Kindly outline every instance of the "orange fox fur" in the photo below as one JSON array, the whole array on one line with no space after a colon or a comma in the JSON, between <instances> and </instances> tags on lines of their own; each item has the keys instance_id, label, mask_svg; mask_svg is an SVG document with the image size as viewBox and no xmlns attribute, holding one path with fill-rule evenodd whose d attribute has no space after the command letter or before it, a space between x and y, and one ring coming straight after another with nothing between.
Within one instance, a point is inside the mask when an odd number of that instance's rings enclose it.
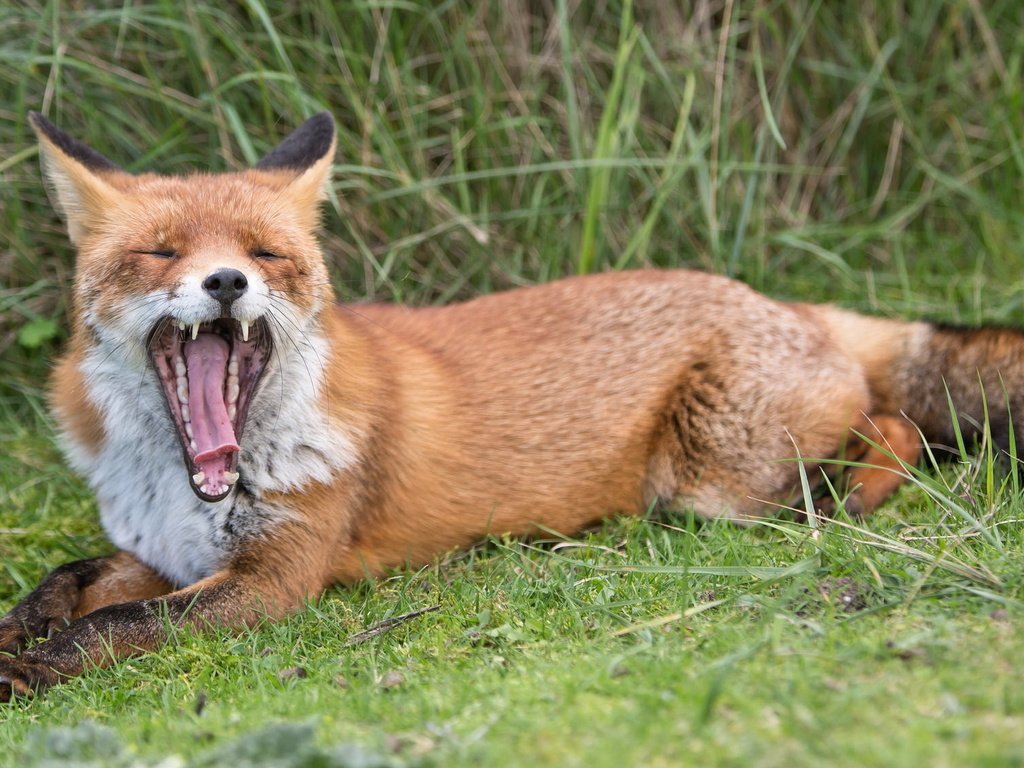
<instances>
[{"instance_id":1,"label":"orange fox fur","mask_svg":"<svg viewBox=\"0 0 1024 768\"><path fill-rule=\"evenodd\" d=\"M854 469L846 509L868 513L900 484L899 462L918 459L921 428L929 440L952 441L947 385L967 429L982 415L981 376L994 429L1009 431L1005 380L1013 409L1022 390L1024 342L1016 331L987 329L972 331L864 317L834 307L779 303L729 279L695 272L646 270L568 279L441 308L414 309L367 304L336 307L314 231L334 152L333 124L326 114L310 119L252 170L222 175L132 176L33 113L48 183L78 252L70 344L54 375L52 400L69 458L95 488L103 522L120 552L56 569L0 623L0 699L39 691L94 664L153 648L166 640L166 616L178 623L240 625L293 610L329 585L417 564L492 534L553 530L569 534L612 513L638 514L656 503L692 508L705 517L751 518L791 499L799 481L797 456L819 460L843 454L873 466ZM32 637L50 638L25 650Z\"/></svg>"}]
</instances>

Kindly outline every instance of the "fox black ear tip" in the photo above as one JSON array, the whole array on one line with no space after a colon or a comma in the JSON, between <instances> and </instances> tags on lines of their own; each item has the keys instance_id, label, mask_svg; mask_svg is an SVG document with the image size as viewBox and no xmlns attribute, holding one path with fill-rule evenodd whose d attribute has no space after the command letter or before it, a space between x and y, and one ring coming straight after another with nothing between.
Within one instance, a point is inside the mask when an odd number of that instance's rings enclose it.
<instances>
[{"instance_id":1,"label":"fox black ear tip","mask_svg":"<svg viewBox=\"0 0 1024 768\"><path fill-rule=\"evenodd\" d=\"M32 110L28 112L28 122L31 127L38 136L44 136L53 141L61 133L57 127L39 111Z\"/></svg>"},{"instance_id":2,"label":"fox black ear tip","mask_svg":"<svg viewBox=\"0 0 1024 768\"><path fill-rule=\"evenodd\" d=\"M62 133L58 127L40 112L35 110L28 111L28 120L30 125L37 135L41 135L45 136L52 141L58 142L58 138Z\"/></svg>"},{"instance_id":3,"label":"fox black ear tip","mask_svg":"<svg viewBox=\"0 0 1024 768\"><path fill-rule=\"evenodd\" d=\"M38 139L46 144L52 144L60 152L93 171L121 171L119 167L107 158L80 141L66 134L40 113L36 111L28 111L28 119Z\"/></svg>"},{"instance_id":4,"label":"fox black ear tip","mask_svg":"<svg viewBox=\"0 0 1024 768\"><path fill-rule=\"evenodd\" d=\"M253 167L260 170L271 170L286 169L294 171L308 168L331 152L335 138L335 125L331 112L323 111L307 119L268 154Z\"/></svg>"},{"instance_id":5,"label":"fox black ear tip","mask_svg":"<svg viewBox=\"0 0 1024 768\"><path fill-rule=\"evenodd\" d=\"M335 131L335 122L332 113L328 111L321 111L307 119L302 127L306 128L318 135L329 134L333 135Z\"/></svg>"},{"instance_id":6,"label":"fox black ear tip","mask_svg":"<svg viewBox=\"0 0 1024 768\"><path fill-rule=\"evenodd\" d=\"M329 134L333 136L335 129L335 122L332 113L326 111L322 111L312 116L306 123L319 134Z\"/></svg>"}]
</instances>

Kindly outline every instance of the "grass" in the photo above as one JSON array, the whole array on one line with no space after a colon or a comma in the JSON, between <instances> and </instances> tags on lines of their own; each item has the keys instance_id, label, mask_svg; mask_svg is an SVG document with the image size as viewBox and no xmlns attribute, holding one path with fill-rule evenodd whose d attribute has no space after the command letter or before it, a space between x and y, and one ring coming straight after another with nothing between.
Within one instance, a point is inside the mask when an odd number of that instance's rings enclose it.
<instances>
[{"instance_id":1,"label":"grass","mask_svg":"<svg viewBox=\"0 0 1024 768\"><path fill-rule=\"evenodd\" d=\"M434 304L592 269L684 265L727 273L779 298L835 302L882 315L1022 324L1023 24L1014 0L839 4L808 0L705 3L402 3L162 2L93 6L31 1L0 6L0 598L6 608L60 562L107 551L90 494L62 465L42 396L46 368L61 346L73 254L44 196L25 112L36 108L129 169L242 168L314 110L329 108L338 120L340 151L323 237L339 295ZM965 460L923 471L870 521L809 527L782 519L747 528L698 522L684 515L615 521L564 543L497 541L419 571L328 593L301 615L245 633L186 636L165 651L94 672L0 717L0 763L151 765L171 753L187 764L346 765L382 763L516 765L1008 765L1024 763L1021 618L1024 505L1016 481L984 447L965 446ZM439 606L358 643L346 640L390 618Z\"/></svg>"}]
</instances>

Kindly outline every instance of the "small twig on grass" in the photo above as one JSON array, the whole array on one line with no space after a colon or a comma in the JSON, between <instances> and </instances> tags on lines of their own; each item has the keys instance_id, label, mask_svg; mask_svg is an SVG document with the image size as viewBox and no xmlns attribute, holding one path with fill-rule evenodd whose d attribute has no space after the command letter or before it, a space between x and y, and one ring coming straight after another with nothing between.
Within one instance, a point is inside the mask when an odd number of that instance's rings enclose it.
<instances>
[{"instance_id":1,"label":"small twig on grass","mask_svg":"<svg viewBox=\"0 0 1024 768\"><path fill-rule=\"evenodd\" d=\"M438 610L441 606L438 604L386 619L362 631L349 636L344 643L346 647L361 643L380 635L405 622L431 612Z\"/></svg>"}]
</instances>

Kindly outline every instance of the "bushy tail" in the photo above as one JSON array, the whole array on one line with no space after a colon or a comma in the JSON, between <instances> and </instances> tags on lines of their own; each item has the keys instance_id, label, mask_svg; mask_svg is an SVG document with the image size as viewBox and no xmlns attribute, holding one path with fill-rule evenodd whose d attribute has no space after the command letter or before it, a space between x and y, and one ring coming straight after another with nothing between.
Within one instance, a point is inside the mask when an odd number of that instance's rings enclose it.
<instances>
[{"instance_id":1,"label":"bushy tail","mask_svg":"<svg viewBox=\"0 0 1024 768\"><path fill-rule=\"evenodd\" d=\"M948 446L956 445L956 436L950 402L956 414L962 436L969 442L980 436L986 417L994 440L1002 448L1008 448L1011 426L1018 441L1024 440L1024 332L1002 327L965 328L921 322L910 322L868 317L822 305L815 308L837 343L856 357L864 367L872 396L872 410L877 414L905 415L918 426L929 443Z\"/></svg>"}]
</instances>

